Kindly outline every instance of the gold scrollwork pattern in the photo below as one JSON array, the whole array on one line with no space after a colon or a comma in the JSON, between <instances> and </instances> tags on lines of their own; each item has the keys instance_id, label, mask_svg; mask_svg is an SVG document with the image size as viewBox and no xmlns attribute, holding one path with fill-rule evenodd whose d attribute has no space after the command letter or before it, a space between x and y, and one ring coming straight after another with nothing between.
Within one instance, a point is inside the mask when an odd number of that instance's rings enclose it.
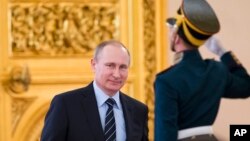
<instances>
[{"instance_id":1,"label":"gold scrollwork pattern","mask_svg":"<svg viewBox=\"0 0 250 141\"><path fill-rule=\"evenodd\" d=\"M25 112L30 106L34 101L36 99L35 97L27 98L14 98L13 96L12 103L12 116L13 114L12 123L12 134L14 133L17 126L22 117Z\"/></svg>"},{"instance_id":2,"label":"gold scrollwork pattern","mask_svg":"<svg viewBox=\"0 0 250 141\"><path fill-rule=\"evenodd\" d=\"M26 138L29 139L26 141L40 141L41 132L43 127L44 119L44 117L41 117L37 122L37 123L32 126L32 129L29 133Z\"/></svg>"},{"instance_id":3,"label":"gold scrollwork pattern","mask_svg":"<svg viewBox=\"0 0 250 141\"><path fill-rule=\"evenodd\" d=\"M144 0L143 4L144 14L144 42L145 52L146 52L144 57L145 59L145 67L146 71L145 82L146 82L144 88L145 88L146 96L146 104L148 105L149 109L149 125L150 129L153 129L154 115L154 94L153 85L156 72L156 45L155 40L156 34L155 36L156 31L155 16L155 1L153 0ZM150 136L150 140L153 140L153 130L151 130Z\"/></svg>"},{"instance_id":4,"label":"gold scrollwork pattern","mask_svg":"<svg viewBox=\"0 0 250 141\"><path fill-rule=\"evenodd\" d=\"M119 15L117 4L116 2L108 2L101 4L97 4L88 2L90 3L12 3L9 10L10 12L10 43L13 56L61 56L70 55L68 56L87 54L92 51L95 46L101 41L113 38L118 38Z\"/></svg>"}]
</instances>

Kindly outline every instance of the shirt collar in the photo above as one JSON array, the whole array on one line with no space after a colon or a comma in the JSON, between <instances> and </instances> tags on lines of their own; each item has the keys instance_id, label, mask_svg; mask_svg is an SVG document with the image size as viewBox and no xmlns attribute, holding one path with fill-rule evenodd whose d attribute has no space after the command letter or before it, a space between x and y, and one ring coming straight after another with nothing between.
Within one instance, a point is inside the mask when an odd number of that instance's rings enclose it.
<instances>
[{"instance_id":1,"label":"shirt collar","mask_svg":"<svg viewBox=\"0 0 250 141\"><path fill-rule=\"evenodd\" d=\"M100 89L94 80L93 85L95 94L97 102L98 107L100 107L104 105L106 100L109 98L113 98L115 100L116 104L115 103L114 108L121 109L121 104L119 95L120 95L119 91L115 93L115 95L111 97L110 97L101 90L101 87Z\"/></svg>"}]
</instances>

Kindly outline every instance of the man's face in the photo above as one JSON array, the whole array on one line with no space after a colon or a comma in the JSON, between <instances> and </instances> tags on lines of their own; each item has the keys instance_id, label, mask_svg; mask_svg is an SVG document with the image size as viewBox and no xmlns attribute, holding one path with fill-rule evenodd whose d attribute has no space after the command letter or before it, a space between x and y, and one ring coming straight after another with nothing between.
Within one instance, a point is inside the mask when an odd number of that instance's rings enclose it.
<instances>
[{"instance_id":1,"label":"man's face","mask_svg":"<svg viewBox=\"0 0 250 141\"><path fill-rule=\"evenodd\" d=\"M103 49L98 55L96 58L91 61L92 67L95 73L95 80L97 84L104 92L110 96L114 95L116 92L120 90L125 83L126 80L128 75L128 70L130 59L130 58L126 50L122 47L118 47L118 45L108 45L103 48Z\"/></svg>"}]
</instances>

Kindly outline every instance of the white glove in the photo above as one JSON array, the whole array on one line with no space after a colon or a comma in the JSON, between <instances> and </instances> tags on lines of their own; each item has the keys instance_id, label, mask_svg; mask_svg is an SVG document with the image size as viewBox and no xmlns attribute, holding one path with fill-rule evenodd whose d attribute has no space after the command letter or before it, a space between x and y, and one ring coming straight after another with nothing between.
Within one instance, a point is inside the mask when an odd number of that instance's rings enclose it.
<instances>
[{"instance_id":1,"label":"white glove","mask_svg":"<svg viewBox=\"0 0 250 141\"><path fill-rule=\"evenodd\" d=\"M221 57L223 54L227 52L227 50L222 46L220 42L216 37L213 36L211 37L206 41L204 45L208 48L208 50L217 55Z\"/></svg>"}]
</instances>

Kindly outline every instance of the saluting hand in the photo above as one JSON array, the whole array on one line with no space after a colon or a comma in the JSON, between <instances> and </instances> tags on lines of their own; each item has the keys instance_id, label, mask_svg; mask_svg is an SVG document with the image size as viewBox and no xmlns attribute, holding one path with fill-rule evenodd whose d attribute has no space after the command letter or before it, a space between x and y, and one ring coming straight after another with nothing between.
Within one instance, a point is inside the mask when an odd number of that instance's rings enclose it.
<instances>
[{"instance_id":1,"label":"saluting hand","mask_svg":"<svg viewBox=\"0 0 250 141\"><path fill-rule=\"evenodd\" d=\"M222 46L220 42L216 37L212 36L205 42L204 46L205 45L208 49L208 50L217 55L221 57L223 54L227 52L227 50Z\"/></svg>"}]
</instances>

